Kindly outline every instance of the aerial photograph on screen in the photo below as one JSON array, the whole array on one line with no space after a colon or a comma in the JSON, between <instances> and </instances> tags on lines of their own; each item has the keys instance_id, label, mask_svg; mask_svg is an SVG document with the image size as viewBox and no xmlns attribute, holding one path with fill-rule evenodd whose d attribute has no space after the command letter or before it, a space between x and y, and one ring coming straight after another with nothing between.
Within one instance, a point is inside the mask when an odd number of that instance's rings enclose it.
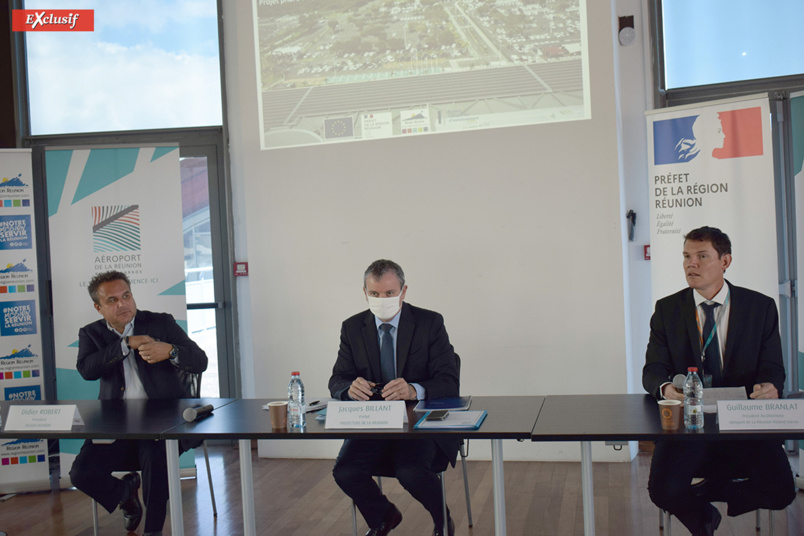
<instances>
[{"instance_id":1,"label":"aerial photograph on screen","mask_svg":"<svg viewBox=\"0 0 804 536\"><path fill-rule=\"evenodd\" d=\"M255 0L262 148L267 149L586 119L590 117L588 79L585 0Z\"/></svg>"}]
</instances>

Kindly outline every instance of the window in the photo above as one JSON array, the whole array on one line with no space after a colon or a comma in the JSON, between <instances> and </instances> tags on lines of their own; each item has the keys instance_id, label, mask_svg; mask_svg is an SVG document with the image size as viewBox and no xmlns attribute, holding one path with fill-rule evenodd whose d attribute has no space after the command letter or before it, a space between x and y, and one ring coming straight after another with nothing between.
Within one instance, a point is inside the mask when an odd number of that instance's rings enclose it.
<instances>
[{"instance_id":1,"label":"window","mask_svg":"<svg viewBox=\"0 0 804 536\"><path fill-rule=\"evenodd\" d=\"M31 127L31 135L176 128L222 125L222 114L217 9L216 0L77 0L68 7L94 10L94 32L27 32L26 41ZM26 0L26 9L53 8L53 0Z\"/></svg>"},{"instance_id":2,"label":"window","mask_svg":"<svg viewBox=\"0 0 804 536\"><path fill-rule=\"evenodd\" d=\"M670 89L803 74L804 70L804 56L793 52L801 49L800 24L804 17L804 3L799 0L770 0L760 3L743 0L671 0L665 0L660 3L664 74L664 89Z\"/></svg>"}]
</instances>

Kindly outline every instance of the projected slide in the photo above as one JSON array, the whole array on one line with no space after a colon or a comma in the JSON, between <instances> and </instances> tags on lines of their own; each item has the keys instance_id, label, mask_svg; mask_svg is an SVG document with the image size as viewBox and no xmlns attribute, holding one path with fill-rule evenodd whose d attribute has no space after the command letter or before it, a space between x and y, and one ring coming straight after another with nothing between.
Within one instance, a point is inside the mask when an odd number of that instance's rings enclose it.
<instances>
[{"instance_id":1,"label":"projected slide","mask_svg":"<svg viewBox=\"0 0 804 536\"><path fill-rule=\"evenodd\" d=\"M584 119L590 118L589 107L585 0L254 0L256 8L262 149L267 149Z\"/></svg>"}]
</instances>

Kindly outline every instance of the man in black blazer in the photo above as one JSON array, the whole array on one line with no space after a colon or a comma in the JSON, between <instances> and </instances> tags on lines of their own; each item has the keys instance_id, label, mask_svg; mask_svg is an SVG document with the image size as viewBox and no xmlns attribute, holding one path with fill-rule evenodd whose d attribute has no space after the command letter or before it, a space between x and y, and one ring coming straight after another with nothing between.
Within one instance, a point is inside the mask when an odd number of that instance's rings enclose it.
<instances>
[{"instance_id":1,"label":"man in black blazer","mask_svg":"<svg viewBox=\"0 0 804 536\"><path fill-rule=\"evenodd\" d=\"M456 357L440 314L403 303L407 288L401 267L392 261L378 260L371 264L364 274L364 290L370 309L353 316L343 322L338 355L329 384L332 397L341 400L369 400L376 391L384 400L416 400L459 396L459 377ZM443 536L442 495L439 480L431 467L448 462L455 464L459 439L381 440L350 439L345 441L332 471L336 481L343 491L353 499L370 527L367 536L385 536L402 521L401 513L383 494L371 476L381 467L390 468L400 482L430 513L434 522L434 535ZM448 519L449 535L455 531L452 520Z\"/></svg>"},{"instance_id":2,"label":"man in black blazer","mask_svg":"<svg viewBox=\"0 0 804 536\"><path fill-rule=\"evenodd\" d=\"M89 283L88 289L96 310L104 317L80 329L77 369L85 380L100 380L100 399L146 398L151 399L172 399L186 397L190 374L201 373L207 368L207 356L169 314L137 310L128 278L122 272L112 271L96 275ZM143 512L138 493L141 481L147 513L144 534L160 535L165 521L168 490L165 446L163 441L143 440L118 440L110 444L100 444L87 440L73 463L70 475L73 485L93 498L111 513L119 506L123 512L126 531L134 531L140 523ZM134 472L125 475L122 480L112 476L113 471L141 469L142 479Z\"/></svg>"},{"instance_id":3,"label":"man in black blazer","mask_svg":"<svg viewBox=\"0 0 804 536\"><path fill-rule=\"evenodd\" d=\"M657 398L684 400L684 395L672 385L675 374L687 374L687 367L697 367L700 375L711 377L712 387L743 387L751 399L773 399L781 397L785 377L776 305L771 298L754 291L732 285L723 278L732 260L730 239L717 228L703 227L689 232L685 237L683 266L689 288L657 301L651 324L651 330L643 374L643 387ZM656 505L674 515L695 535L712 535L722 519L712 501L728 502L728 515L735 516L760 508L783 509L795 499L795 491L791 468L780 442L764 440L740 441L680 441L670 438L656 442L648 485L651 498ZM706 478L701 484L691 485L693 478Z\"/></svg>"}]
</instances>

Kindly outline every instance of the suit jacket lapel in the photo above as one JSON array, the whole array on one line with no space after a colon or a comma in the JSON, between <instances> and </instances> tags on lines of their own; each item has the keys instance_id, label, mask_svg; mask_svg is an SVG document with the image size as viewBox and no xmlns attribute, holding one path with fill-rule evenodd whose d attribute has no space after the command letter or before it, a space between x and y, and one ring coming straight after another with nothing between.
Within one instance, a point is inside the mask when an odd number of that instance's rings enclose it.
<instances>
[{"instance_id":1,"label":"suit jacket lapel","mask_svg":"<svg viewBox=\"0 0 804 536\"><path fill-rule=\"evenodd\" d=\"M691 347L693 350L693 355L695 363L701 373L703 373L703 363L701 357L701 339L696 316L696 310L695 301L693 295L693 289L689 289L683 296L682 313L684 323L686 327Z\"/></svg>"},{"instance_id":2,"label":"suit jacket lapel","mask_svg":"<svg viewBox=\"0 0 804 536\"><path fill-rule=\"evenodd\" d=\"M398 329L397 338L396 360L397 368L397 377L402 377L409 352L415 328L415 321L410 307L405 303L403 303Z\"/></svg>"},{"instance_id":3,"label":"suit jacket lapel","mask_svg":"<svg viewBox=\"0 0 804 536\"><path fill-rule=\"evenodd\" d=\"M726 342L725 351L723 357L723 364L722 377L725 378L728 365L735 350L737 344L736 339L743 333L749 333L746 325L747 321L747 307L741 307L739 290L736 294L733 285L729 285L730 294L729 297L730 305L728 326L726 326Z\"/></svg>"},{"instance_id":4,"label":"suit jacket lapel","mask_svg":"<svg viewBox=\"0 0 804 536\"><path fill-rule=\"evenodd\" d=\"M368 379L376 378L378 382L382 375L380 361L380 350L378 340L378 334L374 315L368 310L365 316L364 325L362 329L362 333L370 368L373 377Z\"/></svg>"}]
</instances>

